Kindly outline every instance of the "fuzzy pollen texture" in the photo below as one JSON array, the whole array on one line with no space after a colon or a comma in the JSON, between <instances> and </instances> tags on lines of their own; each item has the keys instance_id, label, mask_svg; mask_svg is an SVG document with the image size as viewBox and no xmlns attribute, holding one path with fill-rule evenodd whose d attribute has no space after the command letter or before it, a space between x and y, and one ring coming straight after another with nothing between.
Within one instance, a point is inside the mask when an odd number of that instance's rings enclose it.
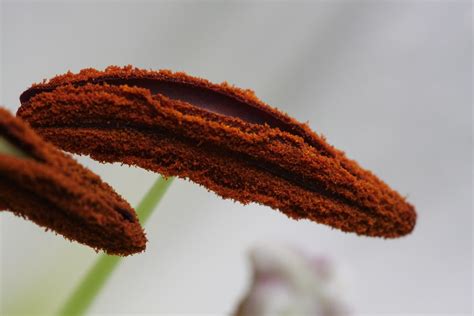
<instances>
[{"instance_id":1,"label":"fuzzy pollen texture","mask_svg":"<svg viewBox=\"0 0 474 316\"><path fill-rule=\"evenodd\" d=\"M0 135L26 153L29 157L18 157L0 153L0 209L6 209L39 225L62 235L66 238L115 255L128 255L143 251L147 241L143 230L132 207L107 184L102 181L99 176L79 164L67 154L63 153L48 142L44 141L27 123L13 116L7 111L0 107Z\"/></svg>"},{"instance_id":2,"label":"fuzzy pollen texture","mask_svg":"<svg viewBox=\"0 0 474 316\"><path fill-rule=\"evenodd\" d=\"M86 69L77 74L68 73L33 86L22 94L18 115L30 123L38 133L64 150L75 153L88 155L102 162L119 162L137 166L166 175L189 179L224 197L244 203L255 202L277 209L294 219L307 219L361 235L389 238L399 237L412 232L416 222L416 213L413 206L381 180L333 147L307 126L259 100L252 91L236 88L226 83L214 84L207 80L165 70L155 71L137 69L130 66L121 68L113 66L103 71ZM211 106L204 104L213 100L226 103L228 110L221 110L218 103ZM166 85L167 89L156 91L152 86Z\"/></svg>"}]
</instances>

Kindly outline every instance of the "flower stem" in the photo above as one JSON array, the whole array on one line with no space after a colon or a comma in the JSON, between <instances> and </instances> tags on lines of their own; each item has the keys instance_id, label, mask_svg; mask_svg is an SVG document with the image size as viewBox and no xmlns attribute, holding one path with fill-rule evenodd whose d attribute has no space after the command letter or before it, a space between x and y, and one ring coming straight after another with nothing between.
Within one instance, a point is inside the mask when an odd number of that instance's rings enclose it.
<instances>
[{"instance_id":1,"label":"flower stem","mask_svg":"<svg viewBox=\"0 0 474 316\"><path fill-rule=\"evenodd\" d=\"M84 315L102 289L114 270L118 265L122 258L117 256L112 256L105 254L101 255L69 297L58 313L58 315L77 316ZM173 179L173 178L166 179L161 176L152 186L143 198L137 207L137 214L142 225L146 222L166 192Z\"/></svg>"},{"instance_id":2,"label":"flower stem","mask_svg":"<svg viewBox=\"0 0 474 316\"><path fill-rule=\"evenodd\" d=\"M25 158L29 156L11 142L10 142L5 138L1 136L0 137L0 153L2 154L9 155L17 157L21 157Z\"/></svg>"}]
</instances>

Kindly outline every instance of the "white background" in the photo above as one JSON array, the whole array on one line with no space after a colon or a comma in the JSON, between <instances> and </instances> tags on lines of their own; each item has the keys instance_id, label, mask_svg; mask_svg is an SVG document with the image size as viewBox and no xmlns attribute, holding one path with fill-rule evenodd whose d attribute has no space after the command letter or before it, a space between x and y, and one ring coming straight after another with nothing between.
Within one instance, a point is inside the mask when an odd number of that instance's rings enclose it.
<instances>
[{"instance_id":1,"label":"white background","mask_svg":"<svg viewBox=\"0 0 474 316\"><path fill-rule=\"evenodd\" d=\"M246 252L257 242L279 242L293 244L310 253L326 255L339 265L345 285L343 295L355 312L377 314L438 313L451 315L471 312L472 295L472 90L472 9L469 1L401 1L361 2L349 1L306 3L275 2L222 4L217 2L116 2L32 3L11 1L2 4L1 80L2 88L1 102L14 112L19 106L18 95L32 83L70 70L77 71L82 68L132 64L143 68L180 70L218 82L226 80L241 87L254 89L261 99L289 113L326 136L330 142L382 178L416 206L419 221L413 234L397 240L371 239L348 234L306 221L295 222L267 207L255 205L244 206L222 199L200 187L184 180L176 181L146 226L149 242L146 253L125 259L92 308L94 314L177 313L227 314L231 312L248 283L249 273ZM1 314L51 313L67 295L97 256L88 248L65 240L7 212L1 214ZM139 169L115 165L101 165L83 156L80 161L96 171L133 205L158 176Z\"/></svg>"}]
</instances>

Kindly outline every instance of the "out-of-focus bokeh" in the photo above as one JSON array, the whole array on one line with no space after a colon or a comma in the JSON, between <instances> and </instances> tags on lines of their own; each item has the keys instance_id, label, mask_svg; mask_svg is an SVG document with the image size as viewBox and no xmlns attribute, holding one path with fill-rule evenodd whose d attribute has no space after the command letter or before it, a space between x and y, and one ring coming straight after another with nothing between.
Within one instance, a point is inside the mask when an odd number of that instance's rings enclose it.
<instances>
[{"instance_id":1,"label":"out-of-focus bokeh","mask_svg":"<svg viewBox=\"0 0 474 316\"><path fill-rule=\"evenodd\" d=\"M297 316L302 315L325 316L339 316L348 315L350 311L343 301L344 294L340 292L340 286L336 268L329 258L319 256L309 255L294 247L281 245L263 244L253 247L249 253L250 260L252 264L252 280L248 289L240 301L234 313L235 316L253 316L290 315Z\"/></svg>"},{"instance_id":2,"label":"out-of-focus bokeh","mask_svg":"<svg viewBox=\"0 0 474 316\"><path fill-rule=\"evenodd\" d=\"M245 206L222 199L200 187L184 180L176 180L146 227L149 241L146 253L125 259L90 310L93 315L153 313L176 314L229 314L250 284L252 272L245 253L257 242L291 243L308 253L327 255L342 268L346 286L344 298L355 312L365 315L421 313L466 314L471 312L472 292L472 11L470 1L404 1L266 2L262 3L95 1L76 2L6 1L1 4L1 103L16 111L20 93L34 82L71 70L75 72L86 67L103 68L111 64L123 65L130 64L143 68L180 70L218 82L227 81L240 87L253 89L262 100L287 112L326 136L329 141L378 175L417 206L418 224L412 235L396 240L372 239L345 233L307 221L296 222L267 207L256 205ZM7 212L0 213L1 236L0 315L50 313L58 307L98 255L91 249L65 240ZM134 205L158 176L142 170L118 165L102 165L82 156L79 160L99 174Z\"/></svg>"}]
</instances>

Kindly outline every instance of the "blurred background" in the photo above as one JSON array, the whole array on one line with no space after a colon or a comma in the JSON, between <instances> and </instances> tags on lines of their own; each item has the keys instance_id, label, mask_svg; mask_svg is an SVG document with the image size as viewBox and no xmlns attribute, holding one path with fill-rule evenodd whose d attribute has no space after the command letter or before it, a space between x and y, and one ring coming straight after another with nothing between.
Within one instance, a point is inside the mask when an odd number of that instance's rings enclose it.
<instances>
[{"instance_id":1,"label":"blurred background","mask_svg":"<svg viewBox=\"0 0 474 316\"><path fill-rule=\"evenodd\" d=\"M337 265L341 282L341 296L355 314L470 314L472 300L472 10L470 1L355 1L230 3L191 1L162 2L114 1L48 2L4 1L1 6L1 103L14 112L19 107L19 94L33 83L70 70L76 72L85 67L103 68L112 64L154 69L167 68L206 78L214 82L228 81L240 87L253 89L262 100L287 112L327 137L328 141L374 172L417 207L418 222L414 232L405 238L390 240L367 238L345 233L307 221L294 221L267 207L253 204L245 206L223 199L188 181L176 180L146 226L149 241L146 253L124 259L92 307L91 314L202 314L225 315L231 313L250 284L251 272L248 251L259 242L290 244L306 252L329 258ZM44 231L31 223L4 211L0 216L1 234L0 315L50 314L62 302L98 256L93 250ZM134 206L158 176L143 170L119 165L102 165L82 156L80 161L99 174Z\"/></svg>"}]
</instances>

